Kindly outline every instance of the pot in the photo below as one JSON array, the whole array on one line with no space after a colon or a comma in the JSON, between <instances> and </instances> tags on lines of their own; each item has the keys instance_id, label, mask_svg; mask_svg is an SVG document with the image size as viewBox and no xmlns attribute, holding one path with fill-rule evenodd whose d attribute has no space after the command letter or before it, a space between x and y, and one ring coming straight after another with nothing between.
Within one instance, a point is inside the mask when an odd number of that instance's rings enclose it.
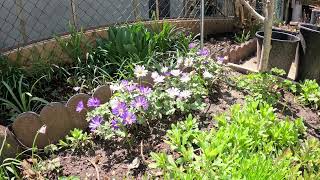
<instances>
[{"instance_id":1,"label":"pot","mask_svg":"<svg viewBox=\"0 0 320 180\"><path fill-rule=\"evenodd\" d=\"M270 70L275 67L281 69L283 69L286 73L288 76L292 63L296 58L297 51L300 38L294 35L287 33L276 31L272 31L271 47L268 65L268 70ZM261 60L261 53L263 45L264 36L264 32L263 31L259 31L255 34L258 40L257 53L257 58Z\"/></svg>"},{"instance_id":2,"label":"pot","mask_svg":"<svg viewBox=\"0 0 320 180\"><path fill-rule=\"evenodd\" d=\"M320 82L320 27L310 24L300 24L299 26L300 30L300 34L299 35L301 40L300 53L300 58L298 68L298 79L301 80L310 79L314 79Z\"/></svg>"}]
</instances>

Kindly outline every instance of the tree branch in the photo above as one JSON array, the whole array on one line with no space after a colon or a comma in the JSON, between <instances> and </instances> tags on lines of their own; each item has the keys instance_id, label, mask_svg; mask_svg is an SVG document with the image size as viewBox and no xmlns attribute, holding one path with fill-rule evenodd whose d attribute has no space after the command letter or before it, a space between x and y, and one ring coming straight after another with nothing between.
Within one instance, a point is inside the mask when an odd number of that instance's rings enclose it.
<instances>
[{"instance_id":1,"label":"tree branch","mask_svg":"<svg viewBox=\"0 0 320 180\"><path fill-rule=\"evenodd\" d=\"M264 17L257 12L255 10L249 3L248 1L244 0L240 0L240 2L253 16L259 20L259 21L264 22L265 18L266 17Z\"/></svg>"}]
</instances>

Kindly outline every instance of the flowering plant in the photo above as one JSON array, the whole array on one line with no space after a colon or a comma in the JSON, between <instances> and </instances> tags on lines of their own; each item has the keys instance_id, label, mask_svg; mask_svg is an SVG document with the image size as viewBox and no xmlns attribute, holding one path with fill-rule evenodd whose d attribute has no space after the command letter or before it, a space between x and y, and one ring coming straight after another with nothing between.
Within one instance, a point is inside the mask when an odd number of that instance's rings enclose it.
<instances>
[{"instance_id":1,"label":"flowering plant","mask_svg":"<svg viewBox=\"0 0 320 180\"><path fill-rule=\"evenodd\" d=\"M115 136L126 137L134 130L142 126L149 125L156 120L160 120L164 116L169 116L177 113L184 114L190 113L190 111L194 111L203 110L206 106L204 100L208 94L208 86L214 82L216 75L219 71L219 65L205 56L197 56L196 53L190 53L187 57L178 59L176 64L170 67L162 67L160 71L149 72L142 66L136 66L134 71L137 81L133 81L123 80L110 85L113 94L109 102L100 105L98 99L90 99L87 106L96 108L87 114L87 119L90 123L89 127L91 131L104 138L109 139ZM144 85L142 79L150 73L152 80L152 88ZM83 107L84 102L79 102L78 107Z\"/></svg>"}]
</instances>

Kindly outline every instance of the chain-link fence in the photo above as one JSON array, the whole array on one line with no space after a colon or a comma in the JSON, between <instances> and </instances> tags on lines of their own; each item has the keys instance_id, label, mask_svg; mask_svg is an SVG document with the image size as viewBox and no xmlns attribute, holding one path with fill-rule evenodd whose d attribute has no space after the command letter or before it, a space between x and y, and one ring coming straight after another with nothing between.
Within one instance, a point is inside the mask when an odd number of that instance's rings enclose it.
<instances>
[{"instance_id":1,"label":"chain-link fence","mask_svg":"<svg viewBox=\"0 0 320 180\"><path fill-rule=\"evenodd\" d=\"M92 29L117 24L128 23L132 22L150 20L158 18L161 19L199 19L200 13L200 6L201 0L1 0L0 5L0 52L5 52L9 50L42 40L51 38L56 35L67 34L69 22L77 28ZM233 0L205 0L205 17L228 17L234 15L234 9Z\"/></svg>"}]
</instances>

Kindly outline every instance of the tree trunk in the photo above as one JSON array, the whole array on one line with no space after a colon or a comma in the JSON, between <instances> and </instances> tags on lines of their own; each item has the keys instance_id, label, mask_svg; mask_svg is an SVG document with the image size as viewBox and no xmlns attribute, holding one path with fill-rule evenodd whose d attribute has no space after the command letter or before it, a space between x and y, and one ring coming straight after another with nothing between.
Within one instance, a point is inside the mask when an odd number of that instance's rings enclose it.
<instances>
[{"instance_id":1,"label":"tree trunk","mask_svg":"<svg viewBox=\"0 0 320 180\"><path fill-rule=\"evenodd\" d=\"M264 72L269 70L268 68L269 56L271 48L271 43L272 29L274 10L274 1L272 0L265 0L265 10L264 29L264 39L262 51L262 55L260 60L259 71L260 71Z\"/></svg>"}]
</instances>

